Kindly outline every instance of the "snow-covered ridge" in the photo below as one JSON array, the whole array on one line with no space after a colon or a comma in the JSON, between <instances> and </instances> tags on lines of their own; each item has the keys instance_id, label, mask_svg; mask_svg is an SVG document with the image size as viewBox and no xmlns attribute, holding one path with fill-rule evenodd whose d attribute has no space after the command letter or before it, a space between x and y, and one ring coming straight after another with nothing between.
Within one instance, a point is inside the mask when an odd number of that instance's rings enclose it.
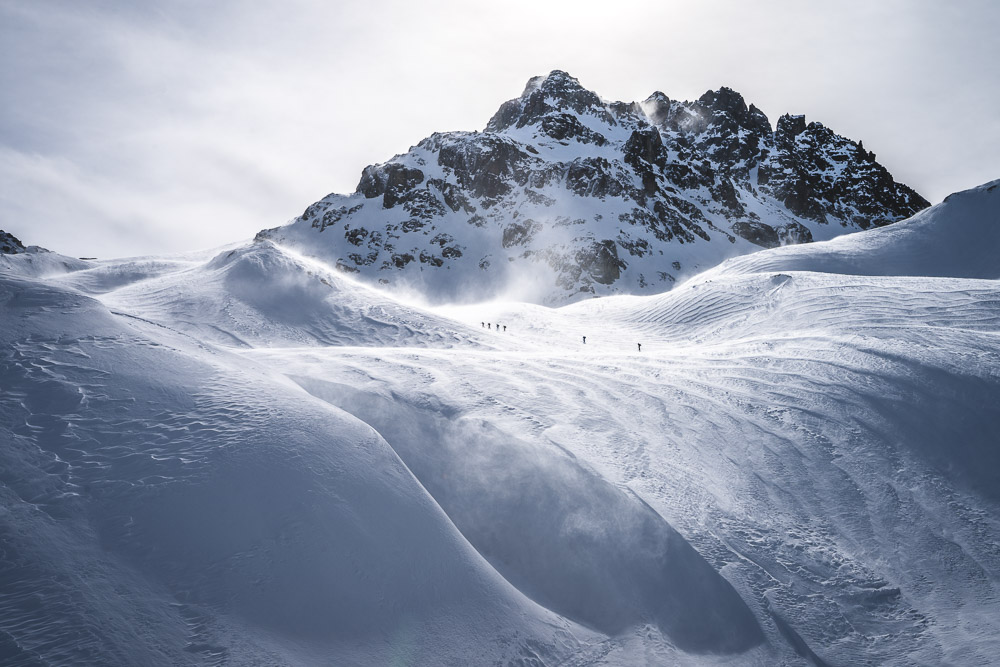
<instances>
[{"instance_id":1,"label":"snow-covered ridge","mask_svg":"<svg viewBox=\"0 0 1000 667\"><path fill-rule=\"evenodd\" d=\"M435 302L458 302L500 297L556 305L594 295L657 293L730 257L767 247L829 239L845 232L881 226L906 218L928 205L924 199L894 179L864 147L800 116L781 116L775 130L762 112L729 88L710 91L694 102L678 102L657 91L642 103L606 102L563 71L531 79L520 97L504 103L482 131L434 134L386 163L365 168L354 195L332 194L312 205L290 225L261 232L260 236L290 245L374 284L404 286Z\"/></svg>"}]
</instances>

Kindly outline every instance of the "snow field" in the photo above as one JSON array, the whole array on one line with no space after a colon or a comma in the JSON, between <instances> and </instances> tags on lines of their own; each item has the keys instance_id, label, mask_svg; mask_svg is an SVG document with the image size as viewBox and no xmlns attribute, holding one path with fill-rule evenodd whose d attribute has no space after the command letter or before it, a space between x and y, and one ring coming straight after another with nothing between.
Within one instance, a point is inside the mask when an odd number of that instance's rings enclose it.
<instances>
[{"instance_id":1,"label":"snow field","mask_svg":"<svg viewBox=\"0 0 1000 667\"><path fill-rule=\"evenodd\" d=\"M988 183L898 226L732 260L660 296L603 298L556 309L509 302L429 309L358 285L324 266L266 242L226 249L214 256L77 264L46 254L0 266L0 439L0 546L0 657L5 663L150 664L803 664L988 664L999 651L1000 289L995 272L996 186ZM936 263L913 248L937 246Z\"/></svg>"}]
</instances>

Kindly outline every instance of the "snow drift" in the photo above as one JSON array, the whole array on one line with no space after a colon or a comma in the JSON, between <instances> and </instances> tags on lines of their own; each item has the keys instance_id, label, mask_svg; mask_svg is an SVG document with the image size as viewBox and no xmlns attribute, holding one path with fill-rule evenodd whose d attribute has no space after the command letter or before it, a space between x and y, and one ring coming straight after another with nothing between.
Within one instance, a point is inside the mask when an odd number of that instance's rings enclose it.
<instances>
[{"instance_id":1,"label":"snow drift","mask_svg":"<svg viewBox=\"0 0 1000 667\"><path fill-rule=\"evenodd\" d=\"M469 662L516 657L527 641L550 642L553 630L563 628L571 640L573 628L528 602L496 574L467 543L382 439L367 427L236 359L161 327L111 315L100 303L70 290L4 275L0 287L3 312L0 413L3 506L0 605L3 663L162 664L326 662L331 655L348 662Z\"/></svg>"}]
</instances>

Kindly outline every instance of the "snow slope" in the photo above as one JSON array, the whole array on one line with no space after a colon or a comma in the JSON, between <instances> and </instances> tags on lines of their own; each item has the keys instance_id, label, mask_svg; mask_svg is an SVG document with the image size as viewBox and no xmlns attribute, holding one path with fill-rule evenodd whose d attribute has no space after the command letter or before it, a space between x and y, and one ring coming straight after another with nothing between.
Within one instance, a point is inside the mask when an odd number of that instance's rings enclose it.
<instances>
[{"instance_id":1,"label":"snow slope","mask_svg":"<svg viewBox=\"0 0 1000 667\"><path fill-rule=\"evenodd\" d=\"M816 245L787 246L777 250L733 259L715 270L726 273L802 270L865 275L933 276L1000 279L1000 258L995 250L1000 247L1000 179L966 191L950 195L942 204L920 212L902 223L842 237Z\"/></svg>"},{"instance_id":2,"label":"snow slope","mask_svg":"<svg viewBox=\"0 0 1000 667\"><path fill-rule=\"evenodd\" d=\"M210 348L169 328L118 315L76 291L2 273L0 291L3 310L0 415L3 508L0 577L0 660L5 665L68 664L243 664L392 663L453 664L510 659L554 643L572 647L592 634L532 604L487 566L381 438L368 427L219 348Z\"/></svg>"},{"instance_id":3,"label":"snow slope","mask_svg":"<svg viewBox=\"0 0 1000 667\"><path fill-rule=\"evenodd\" d=\"M733 260L660 296L598 298L555 310L519 302L424 308L353 283L338 272L266 241L224 250L212 257L111 262L45 278L0 267L3 536L0 572L0 656L12 664L386 664L917 664L988 664L1000 651L1000 288L995 265L999 187L987 183L901 224L802 247L776 249ZM919 247L935 247L935 258L921 259Z\"/></svg>"}]
</instances>

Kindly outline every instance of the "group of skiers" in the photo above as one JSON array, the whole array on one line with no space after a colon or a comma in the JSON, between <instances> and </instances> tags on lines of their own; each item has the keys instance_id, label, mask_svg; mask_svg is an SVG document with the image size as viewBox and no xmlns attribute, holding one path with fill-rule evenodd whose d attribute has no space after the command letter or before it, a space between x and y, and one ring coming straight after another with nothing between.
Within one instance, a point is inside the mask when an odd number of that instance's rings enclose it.
<instances>
[{"instance_id":1,"label":"group of skiers","mask_svg":"<svg viewBox=\"0 0 1000 667\"><path fill-rule=\"evenodd\" d=\"M494 328L497 332L501 331L501 326L504 333L508 327L497 322L494 327L493 323L489 322L481 321L481 327L493 330ZM641 352L642 343L637 343L637 347L639 352ZM582 339L583 344L586 344L586 338L585 334Z\"/></svg>"}]
</instances>

